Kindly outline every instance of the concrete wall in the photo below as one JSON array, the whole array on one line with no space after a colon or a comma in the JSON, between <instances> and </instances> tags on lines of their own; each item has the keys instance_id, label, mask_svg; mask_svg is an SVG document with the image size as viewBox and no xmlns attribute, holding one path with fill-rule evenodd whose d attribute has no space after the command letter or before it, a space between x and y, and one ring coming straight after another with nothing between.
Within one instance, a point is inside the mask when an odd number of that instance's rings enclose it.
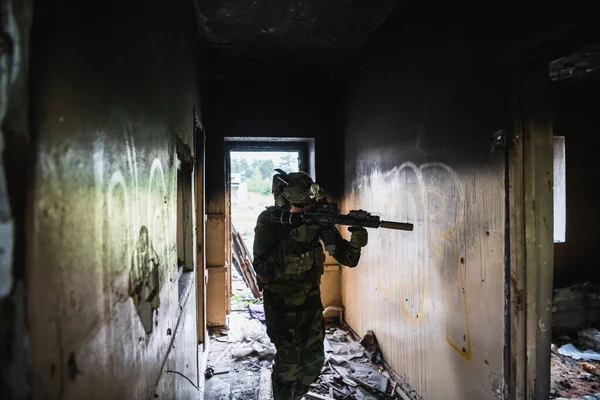
<instances>
[{"instance_id":1,"label":"concrete wall","mask_svg":"<svg viewBox=\"0 0 600 400\"><path fill-rule=\"evenodd\" d=\"M566 160L566 242L555 244L554 285L557 288L569 286L578 282L588 281L600 283L596 270L600 262L600 255L597 250L600 245L600 238L595 225L589 222L600 220L600 209L597 205L597 201L590 191L593 179L600 174L600 166L596 161L597 150L600 146L600 117L597 110L600 106L600 81L578 79L574 81L565 80L555 85L553 111L554 135L565 137Z\"/></svg>"},{"instance_id":2,"label":"concrete wall","mask_svg":"<svg viewBox=\"0 0 600 400\"><path fill-rule=\"evenodd\" d=\"M373 329L387 361L424 399L489 399L498 397L503 389L505 213L505 153L493 145L492 134L504 127L503 89L493 64L480 49L485 47L475 40L459 42L452 39L452 28L443 25L444 21L413 22L406 27L392 18L374 34L349 67L345 128L345 211L362 208L389 220L414 223L414 231L369 230L370 238L357 269L342 269L342 295L348 323L361 335Z\"/></svg>"},{"instance_id":3,"label":"concrete wall","mask_svg":"<svg viewBox=\"0 0 600 400\"><path fill-rule=\"evenodd\" d=\"M32 128L36 141L34 177L30 192L31 206L28 247L30 382L32 398L90 399L95 398L174 398L173 388L191 385L181 375L160 372L170 368L187 376L193 382L198 382L195 292L193 278L185 295L181 296L177 276L176 230L177 200L176 139L177 135L193 150L193 109L199 110L197 82L194 12L191 1L157 2L109 1L92 5L82 1L37 1L33 28L32 91ZM144 284L156 291L143 291Z\"/></svg>"}]
</instances>

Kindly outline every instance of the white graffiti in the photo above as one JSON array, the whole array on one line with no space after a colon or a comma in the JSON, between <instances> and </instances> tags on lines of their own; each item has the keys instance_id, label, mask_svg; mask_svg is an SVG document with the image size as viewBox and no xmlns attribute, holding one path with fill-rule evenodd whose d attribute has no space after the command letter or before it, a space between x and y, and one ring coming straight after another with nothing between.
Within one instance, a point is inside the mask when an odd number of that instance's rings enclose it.
<instances>
[{"instance_id":1,"label":"white graffiti","mask_svg":"<svg viewBox=\"0 0 600 400\"><path fill-rule=\"evenodd\" d=\"M109 273L128 277L128 293L133 299L147 334L152 331L152 315L159 305L160 282L164 273L164 269L170 267L171 263L168 198L169 193L161 160L157 158L153 159L148 170L148 175L142 174L138 171L138 162L133 137L126 137L123 154L127 155L124 164L118 154L109 154L117 160L107 161L104 146L101 142L95 144L93 156L97 203L100 209L102 204L106 204L106 215L98 218L108 220L107 228L104 232L105 246L109 248L108 259L103 261L108 264ZM140 259L140 248L149 249L148 253L156 256ZM143 184L147 189L147 194L143 199L139 193ZM111 168L109 179L105 178L107 168ZM112 276L109 281L120 278ZM125 164L124 170L118 167ZM144 219L140 216L146 211ZM98 221L101 227L104 221Z\"/></svg>"},{"instance_id":2,"label":"white graffiti","mask_svg":"<svg viewBox=\"0 0 600 400\"><path fill-rule=\"evenodd\" d=\"M387 172L376 170L364 176L354 184L351 200L354 204L386 219L414 223L414 231L407 235L399 235L394 231L380 230L376 233L376 240L371 242L364 252L365 259L376 268L376 287L388 299L392 299L402 311L406 320L414 324L420 324L426 321L434 304L431 283L434 276L439 276L444 293L442 303L446 310L446 340L450 346L466 359L471 357L471 346L465 277L466 259L462 232L465 209L465 196L460 179L451 167L441 163L426 163L419 166L411 162L407 162ZM347 208L352 209L351 203Z\"/></svg>"}]
</instances>

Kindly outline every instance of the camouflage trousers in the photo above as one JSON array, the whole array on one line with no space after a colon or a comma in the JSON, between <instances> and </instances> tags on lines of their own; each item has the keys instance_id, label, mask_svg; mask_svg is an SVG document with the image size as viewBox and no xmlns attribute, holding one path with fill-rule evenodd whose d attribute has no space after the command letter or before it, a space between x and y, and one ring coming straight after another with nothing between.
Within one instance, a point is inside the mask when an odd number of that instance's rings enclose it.
<instances>
[{"instance_id":1,"label":"camouflage trousers","mask_svg":"<svg viewBox=\"0 0 600 400\"><path fill-rule=\"evenodd\" d=\"M286 305L283 298L266 289L263 291L267 333L277 350L272 376L273 396L274 400L299 400L309 390L309 386L319 374L324 362L324 350L323 343L325 334L324 327L323 308L319 291L316 287L316 293L311 291L303 305Z\"/></svg>"}]
</instances>

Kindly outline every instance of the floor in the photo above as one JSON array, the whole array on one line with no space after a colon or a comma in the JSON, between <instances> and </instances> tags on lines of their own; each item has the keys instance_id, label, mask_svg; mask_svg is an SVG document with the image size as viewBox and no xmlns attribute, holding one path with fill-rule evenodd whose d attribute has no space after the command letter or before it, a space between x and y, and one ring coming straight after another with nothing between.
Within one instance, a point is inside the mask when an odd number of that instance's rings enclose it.
<instances>
[{"instance_id":1,"label":"floor","mask_svg":"<svg viewBox=\"0 0 600 400\"><path fill-rule=\"evenodd\" d=\"M259 336L262 341L266 340L266 331L263 324L257 319L252 318L250 312L250 306L261 304L252 294L235 268L232 271L232 312L228 317L229 330L214 330L210 332L210 342L207 365L209 369L205 383L205 399L216 400L252 400L257 399L266 400L270 397L260 398L260 388L261 368L271 368L273 358L272 354L265 354L261 355L255 352L249 355L244 355L246 336L255 339Z\"/></svg>"},{"instance_id":2,"label":"floor","mask_svg":"<svg viewBox=\"0 0 600 400\"><path fill-rule=\"evenodd\" d=\"M569 357L558 354L554 346L551 356L551 386L550 399L585 399L587 400L596 399L600 400L600 376L595 375L585 370L583 366L586 364L594 366L600 370L600 363L595 361L590 361L576 360ZM583 396L592 396L587 398Z\"/></svg>"},{"instance_id":3,"label":"floor","mask_svg":"<svg viewBox=\"0 0 600 400\"><path fill-rule=\"evenodd\" d=\"M228 317L228 329L213 330L210 334L210 342L204 388L204 398L212 400L272 400L270 379L275 350L266 333L261 302L254 298L238 273L234 271L232 277L232 312ZM311 387L310 394L304 399L336 399L359 400L396 399L401 397L395 392L400 391L381 361L381 355L374 335L368 333L360 342L347 327L340 327L337 320L327 321L326 330L325 351L326 361L321 374Z\"/></svg>"}]
</instances>

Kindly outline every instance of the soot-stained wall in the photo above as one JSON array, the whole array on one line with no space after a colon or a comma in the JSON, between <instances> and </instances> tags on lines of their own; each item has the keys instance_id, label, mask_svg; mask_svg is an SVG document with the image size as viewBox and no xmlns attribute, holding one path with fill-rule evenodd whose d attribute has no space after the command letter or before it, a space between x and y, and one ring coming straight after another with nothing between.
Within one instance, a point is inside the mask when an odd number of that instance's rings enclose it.
<instances>
[{"instance_id":1,"label":"soot-stained wall","mask_svg":"<svg viewBox=\"0 0 600 400\"><path fill-rule=\"evenodd\" d=\"M596 270L600 262L599 244L600 238L592 221L598 221L600 217L600 209L597 205L597 200L590 189L594 178L600 171L600 167L597 161L597 150L600 146L600 118L598 111L600 104L600 84L598 80L577 79L572 81L566 80L556 84L554 95L553 113L554 135L565 137L566 162L566 242L555 244L554 286L558 288L586 281L599 282Z\"/></svg>"},{"instance_id":2,"label":"soot-stained wall","mask_svg":"<svg viewBox=\"0 0 600 400\"><path fill-rule=\"evenodd\" d=\"M33 28L32 91L32 129L36 144L34 176L30 192L31 207L28 248L30 383L32 398L173 398L175 387L194 388L177 374L165 374L158 384L164 364L198 383L195 290L187 291L180 302L177 277L176 228L177 187L176 140L177 135L194 151L193 113L200 108L196 75L196 50L194 12L191 1L157 2L110 1L97 4L61 0L36 2Z\"/></svg>"},{"instance_id":3,"label":"soot-stained wall","mask_svg":"<svg viewBox=\"0 0 600 400\"><path fill-rule=\"evenodd\" d=\"M348 323L361 335L372 329L380 342L385 360L425 399L489 399L497 397L503 389L505 213L505 153L493 144L493 133L504 128L503 88L495 65L482 50L485 46L476 40L457 41L459 34L441 27L434 21L402 25L392 17L371 38L349 66L345 124L345 189L343 202L345 211L362 208L389 220L414 223L414 231L370 230L369 244L363 250L360 263L355 269L342 269L342 294Z\"/></svg>"},{"instance_id":4,"label":"soot-stained wall","mask_svg":"<svg viewBox=\"0 0 600 400\"><path fill-rule=\"evenodd\" d=\"M339 78L313 68L305 68L301 65L287 63L281 60L273 65L267 62L258 66L239 63L239 80L223 80L215 77L207 82L207 98L205 110L207 133L207 165L211 166L206 176L207 192L207 206L211 212L221 212L223 191L225 186L224 175L224 137L284 137L315 138L316 158L316 178L330 195L337 197L341 194L343 167L343 151L341 121L343 110L341 106L341 84Z\"/></svg>"}]
</instances>

